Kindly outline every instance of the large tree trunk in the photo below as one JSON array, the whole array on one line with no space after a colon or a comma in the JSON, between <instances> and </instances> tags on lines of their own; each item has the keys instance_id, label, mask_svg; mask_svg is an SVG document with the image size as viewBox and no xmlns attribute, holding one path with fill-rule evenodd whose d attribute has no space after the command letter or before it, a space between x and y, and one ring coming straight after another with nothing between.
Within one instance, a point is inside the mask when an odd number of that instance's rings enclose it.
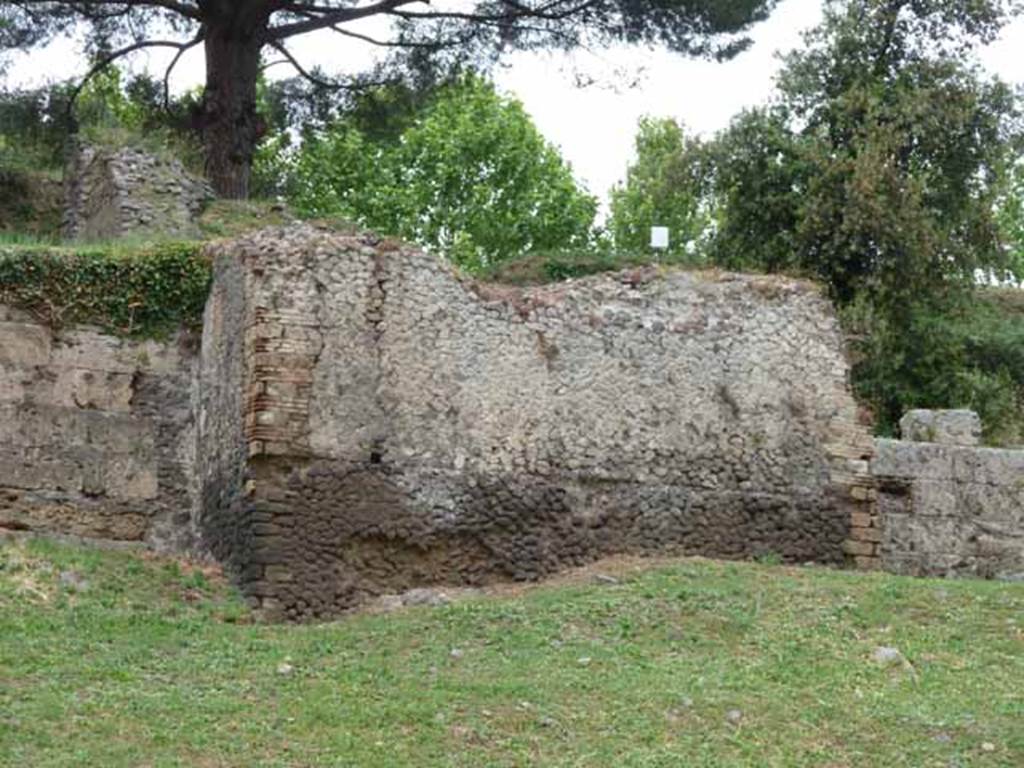
<instances>
[{"instance_id":1,"label":"large tree trunk","mask_svg":"<svg viewBox=\"0 0 1024 768\"><path fill-rule=\"evenodd\" d=\"M234 18L221 25L207 26L205 44L207 76L200 125L206 160L206 173L218 196L229 199L244 199L248 197L252 160L261 132L262 123L256 110L256 87L260 64L261 30Z\"/></svg>"}]
</instances>

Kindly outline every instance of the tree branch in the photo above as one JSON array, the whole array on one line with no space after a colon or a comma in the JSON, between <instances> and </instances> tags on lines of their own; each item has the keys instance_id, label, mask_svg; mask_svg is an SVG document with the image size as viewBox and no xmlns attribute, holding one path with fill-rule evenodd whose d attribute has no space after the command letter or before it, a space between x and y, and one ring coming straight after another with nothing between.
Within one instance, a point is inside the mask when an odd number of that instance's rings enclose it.
<instances>
[{"instance_id":1,"label":"tree branch","mask_svg":"<svg viewBox=\"0 0 1024 768\"><path fill-rule=\"evenodd\" d=\"M303 21L267 28L267 41L278 41L289 37L330 27L334 25L393 11L402 6L417 2L426 2L426 0L380 0L374 4L358 8L338 9L329 11L316 6L292 4L282 9L308 13L321 13L323 14Z\"/></svg>"},{"instance_id":2,"label":"tree branch","mask_svg":"<svg viewBox=\"0 0 1024 768\"><path fill-rule=\"evenodd\" d=\"M565 4L563 0L553 0L535 9L530 8L515 0L501 0L502 4L508 6L518 12L516 16L547 20L562 20L587 8L596 4L600 0L584 0L578 4L558 12L550 13L549 10Z\"/></svg>"},{"instance_id":3,"label":"tree branch","mask_svg":"<svg viewBox=\"0 0 1024 768\"><path fill-rule=\"evenodd\" d=\"M193 40L179 48L166 70L163 79L163 102L164 110L168 111L170 107L170 90L169 81L172 73L175 68L184 54L189 50L200 43L205 39L205 32L201 29L193 39Z\"/></svg>"},{"instance_id":4,"label":"tree branch","mask_svg":"<svg viewBox=\"0 0 1024 768\"><path fill-rule=\"evenodd\" d=\"M200 22L202 17L198 7L174 0L76 0L73 2L55 3L59 5L96 7L111 6L123 6L127 9L138 7L147 7L160 8L174 12ZM17 4L21 6L36 5L55 5L54 0L19 0ZM70 10L79 10L73 6Z\"/></svg>"},{"instance_id":5,"label":"tree branch","mask_svg":"<svg viewBox=\"0 0 1024 768\"><path fill-rule=\"evenodd\" d=\"M66 109L66 113L70 123L74 125L74 109L76 102L82 91L90 80L117 60L138 50L155 47L173 47L181 51L192 46L192 43L183 43L172 41L160 41L146 40L132 44L104 56L95 64L91 68L71 92Z\"/></svg>"},{"instance_id":6,"label":"tree branch","mask_svg":"<svg viewBox=\"0 0 1024 768\"><path fill-rule=\"evenodd\" d=\"M381 40L368 35L345 29L336 23L324 28L345 36L359 40L378 47L409 48L419 48L436 50L461 44L465 41L456 38L452 38L430 42L414 41L401 42L397 41ZM312 17L310 12L303 10L300 14ZM292 6L289 10L296 10L298 6Z\"/></svg>"},{"instance_id":7,"label":"tree branch","mask_svg":"<svg viewBox=\"0 0 1024 768\"><path fill-rule=\"evenodd\" d=\"M360 40L372 45L382 47L413 48L421 48L438 49L452 46L460 44L462 41L455 39L433 42L406 42L379 40L370 36L345 29L337 25L331 25L328 29L341 35Z\"/></svg>"},{"instance_id":8,"label":"tree branch","mask_svg":"<svg viewBox=\"0 0 1024 768\"><path fill-rule=\"evenodd\" d=\"M365 87L372 87L386 85L389 81L380 81L363 83L357 86L326 80L313 74L300 64L297 60L287 49L283 44L277 41L271 41L269 45L283 55L289 64L305 79L319 87L330 90L358 90ZM279 64L285 62L276 62L273 64Z\"/></svg>"}]
</instances>

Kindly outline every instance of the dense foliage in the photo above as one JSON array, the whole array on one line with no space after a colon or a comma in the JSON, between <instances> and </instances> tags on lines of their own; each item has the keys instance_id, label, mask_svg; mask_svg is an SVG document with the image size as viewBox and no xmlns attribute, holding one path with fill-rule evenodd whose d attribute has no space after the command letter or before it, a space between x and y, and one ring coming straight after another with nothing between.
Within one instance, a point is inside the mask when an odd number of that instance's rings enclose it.
<instances>
[{"instance_id":1,"label":"dense foliage","mask_svg":"<svg viewBox=\"0 0 1024 768\"><path fill-rule=\"evenodd\" d=\"M1024 275L1024 156L1016 164L1008 179L999 208L999 223L1003 238L1003 246L1006 250L1011 272L1018 276Z\"/></svg>"},{"instance_id":2,"label":"dense foliage","mask_svg":"<svg viewBox=\"0 0 1024 768\"><path fill-rule=\"evenodd\" d=\"M629 215L678 221L685 240L704 243L703 260L731 268L797 272L823 279L839 304L856 343L855 385L876 410L880 430L890 432L906 407L970 406L982 411L990 438L1019 439L1024 419L1024 374L1015 355L1020 331L975 298L978 282L1012 282L1024 277L1022 254L1021 110L1018 97L1007 84L983 76L972 54L979 45L992 40L1007 19L1012 4L991 0L967 4L948 0L829 0L822 24L806 36L806 47L787 55L774 103L739 115L728 129L706 143L676 141L671 150L649 141L652 122L641 124L638 157L617 200L630 200L629 208L613 206L612 231L639 230ZM694 173L676 173L674 183L652 183L646 167L694 169ZM711 212L703 235L688 231L694 211Z\"/></svg>"},{"instance_id":3,"label":"dense foliage","mask_svg":"<svg viewBox=\"0 0 1024 768\"><path fill-rule=\"evenodd\" d=\"M343 119L308 135L291 162L276 168L289 176L289 201L307 215L336 214L388 233L399 235L443 253L460 266L473 270L536 250L578 247L587 243L597 206L595 199L579 188L568 165L538 131L520 103L498 94L490 83L476 76L466 76L438 89L430 100L406 120L406 129L396 136L369 132L364 126L380 125L366 119Z\"/></svg>"},{"instance_id":4,"label":"dense foliage","mask_svg":"<svg viewBox=\"0 0 1024 768\"><path fill-rule=\"evenodd\" d=\"M152 152L170 153L196 167L198 152L189 130L189 115L197 100L196 94L189 93L164 103L161 84L147 73L126 76L117 66L111 66L90 80L78 95L74 129L82 141L103 145L139 145ZM73 132L68 103L75 86L72 81L60 81L35 88L0 89L0 171L62 169Z\"/></svg>"},{"instance_id":5,"label":"dense foliage","mask_svg":"<svg viewBox=\"0 0 1024 768\"><path fill-rule=\"evenodd\" d=\"M187 51L201 45L206 59L206 83L192 122L203 141L207 174L219 194L228 198L248 198L252 159L267 123L257 110L257 83L268 54L291 66L320 89L347 89L385 80L471 65L485 68L509 51L548 48L571 50L581 46L618 42L658 45L683 54L728 57L743 49L749 41L741 35L753 22L765 18L777 0L480 0L437 8L420 0L381 0L371 3L331 0L312 3L289 0L63 0L22 0L0 4L0 60L8 50L44 43L57 35L86 30L95 61L86 79L120 59L151 48L174 52L164 82ZM339 45L376 47L390 52L371 72L357 73L340 82L304 66L291 47L293 39L315 31L336 33ZM382 20L382 37L366 35L365 20Z\"/></svg>"},{"instance_id":6,"label":"dense foliage","mask_svg":"<svg viewBox=\"0 0 1024 768\"><path fill-rule=\"evenodd\" d=\"M941 303L923 301L910 305L905 313L896 315L873 307L863 297L844 309L844 322L852 339L855 356L854 387L859 397L874 407L882 431L892 433L897 419L909 407L967 407L980 413L987 443L1024 446L1024 293L1015 288L1001 289L984 288ZM1007 297L1020 293L1016 308Z\"/></svg>"},{"instance_id":7,"label":"dense foliage","mask_svg":"<svg viewBox=\"0 0 1024 768\"><path fill-rule=\"evenodd\" d=\"M50 247L0 247L0 303L27 310L52 327L80 323L92 324L122 335L150 337L172 333L184 325L194 325L200 322L211 279L210 263L201 257L199 243L167 243L119 249L81 246L73 250Z\"/></svg>"}]
</instances>

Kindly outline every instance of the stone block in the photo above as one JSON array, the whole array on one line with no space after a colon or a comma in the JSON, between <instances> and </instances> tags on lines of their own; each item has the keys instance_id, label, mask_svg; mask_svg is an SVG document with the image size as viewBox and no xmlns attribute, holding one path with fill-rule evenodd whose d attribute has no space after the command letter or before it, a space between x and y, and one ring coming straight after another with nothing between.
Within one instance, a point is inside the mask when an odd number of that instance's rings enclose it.
<instances>
[{"instance_id":1,"label":"stone block","mask_svg":"<svg viewBox=\"0 0 1024 768\"><path fill-rule=\"evenodd\" d=\"M957 449L947 445L920 443L914 443L878 438L875 442L875 454L871 462L871 472L877 479L892 478L949 480L953 475L953 456Z\"/></svg>"},{"instance_id":2,"label":"stone block","mask_svg":"<svg viewBox=\"0 0 1024 768\"><path fill-rule=\"evenodd\" d=\"M856 511L851 513L851 526L857 528L869 528L873 526L875 522L875 516L869 513Z\"/></svg>"},{"instance_id":3,"label":"stone block","mask_svg":"<svg viewBox=\"0 0 1024 768\"><path fill-rule=\"evenodd\" d=\"M63 331L54 344L51 364L55 369L76 370L87 370L131 374L136 368L134 361L122 359L123 340L93 330L80 328Z\"/></svg>"},{"instance_id":4,"label":"stone block","mask_svg":"<svg viewBox=\"0 0 1024 768\"><path fill-rule=\"evenodd\" d=\"M981 520L993 523L1000 523L1013 528L1018 528L1024 537L1024 485L1019 483L1002 486L996 486L991 484L961 483L957 485L958 503L961 515L966 519Z\"/></svg>"},{"instance_id":5,"label":"stone block","mask_svg":"<svg viewBox=\"0 0 1024 768\"><path fill-rule=\"evenodd\" d=\"M50 361L51 347L51 335L48 329L38 325L16 322L0 322L0 366L15 370L24 370L46 365ZM0 390L0 401L7 399L4 392Z\"/></svg>"},{"instance_id":6,"label":"stone block","mask_svg":"<svg viewBox=\"0 0 1024 768\"><path fill-rule=\"evenodd\" d=\"M907 554L916 551L917 541L917 521L911 514L901 514L891 513L884 516L883 521L883 540L881 544L881 552L888 554Z\"/></svg>"},{"instance_id":7,"label":"stone block","mask_svg":"<svg viewBox=\"0 0 1024 768\"><path fill-rule=\"evenodd\" d=\"M0 407L0 485L37 489L53 488L59 491L123 499L152 499L157 493L155 438L152 423L131 416L52 406L38 406L30 408Z\"/></svg>"},{"instance_id":8,"label":"stone block","mask_svg":"<svg viewBox=\"0 0 1024 768\"><path fill-rule=\"evenodd\" d=\"M926 570L923 564L926 561L924 556L913 554L901 554L885 554L879 560L881 566L885 571L899 575L910 576L920 576L925 575Z\"/></svg>"},{"instance_id":9,"label":"stone block","mask_svg":"<svg viewBox=\"0 0 1024 768\"><path fill-rule=\"evenodd\" d=\"M914 515L920 517L954 517L958 515L957 485L951 480L935 479L929 477L914 480L912 484L912 507Z\"/></svg>"},{"instance_id":10,"label":"stone block","mask_svg":"<svg viewBox=\"0 0 1024 768\"><path fill-rule=\"evenodd\" d=\"M20 529L41 533L54 533L88 538L118 541L142 541L145 537L151 521L147 511L138 508L112 507L89 500L53 499L40 494L22 494L14 502L0 503L0 527Z\"/></svg>"},{"instance_id":11,"label":"stone block","mask_svg":"<svg viewBox=\"0 0 1024 768\"><path fill-rule=\"evenodd\" d=\"M959 481L1010 489L1024 489L1024 449L1015 449L976 448L955 450L953 457L954 477Z\"/></svg>"},{"instance_id":12,"label":"stone block","mask_svg":"<svg viewBox=\"0 0 1024 768\"><path fill-rule=\"evenodd\" d=\"M55 369L56 378L52 386L50 401L53 405L84 409L126 413L131 410L132 388L133 374L126 372L115 372L92 369L70 368L72 369Z\"/></svg>"},{"instance_id":13,"label":"stone block","mask_svg":"<svg viewBox=\"0 0 1024 768\"><path fill-rule=\"evenodd\" d=\"M0 364L0 404L11 404L41 402L49 402L49 393L52 384L38 369L21 367L5 367Z\"/></svg>"},{"instance_id":14,"label":"stone block","mask_svg":"<svg viewBox=\"0 0 1024 768\"><path fill-rule=\"evenodd\" d=\"M294 581L294 574L289 566L283 565L267 565L264 569L264 577L267 582L275 583L290 582Z\"/></svg>"},{"instance_id":15,"label":"stone block","mask_svg":"<svg viewBox=\"0 0 1024 768\"><path fill-rule=\"evenodd\" d=\"M980 442L982 431L981 421L977 413L969 410L926 410L920 409L908 411L900 421L900 432L903 439L907 441L964 446L977 446Z\"/></svg>"},{"instance_id":16,"label":"stone block","mask_svg":"<svg viewBox=\"0 0 1024 768\"><path fill-rule=\"evenodd\" d=\"M889 553L913 553L923 557L923 561L938 560L944 557L958 557L968 551L973 530L972 525L957 518L922 518L915 515L907 518L897 525L886 522L883 551Z\"/></svg>"},{"instance_id":17,"label":"stone block","mask_svg":"<svg viewBox=\"0 0 1024 768\"><path fill-rule=\"evenodd\" d=\"M883 534L880 528L852 528L850 534L850 538L855 541L875 543L880 543L883 538Z\"/></svg>"},{"instance_id":18,"label":"stone block","mask_svg":"<svg viewBox=\"0 0 1024 768\"><path fill-rule=\"evenodd\" d=\"M874 556L876 553L876 545L871 542L852 540L848 540L842 544L843 551L847 554L853 556Z\"/></svg>"}]
</instances>

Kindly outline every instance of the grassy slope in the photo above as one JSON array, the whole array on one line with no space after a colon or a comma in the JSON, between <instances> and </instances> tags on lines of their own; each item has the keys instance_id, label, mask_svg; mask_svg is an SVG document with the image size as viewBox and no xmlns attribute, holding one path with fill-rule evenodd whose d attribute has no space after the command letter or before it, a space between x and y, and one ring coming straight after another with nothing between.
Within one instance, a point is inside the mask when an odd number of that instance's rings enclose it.
<instances>
[{"instance_id":1,"label":"grassy slope","mask_svg":"<svg viewBox=\"0 0 1024 768\"><path fill-rule=\"evenodd\" d=\"M584 579L385 615L364 615L317 627L247 625L242 606L218 578L168 561L33 542L0 544L0 766L784 766L1021 766L1024 757L1024 585L909 580L890 576L690 560L625 571L617 585ZM897 646L910 662L886 668L869 659L875 646ZM61 586L60 573L71 569L89 581L85 592ZM727 721L730 709L743 713L736 723Z\"/></svg>"}]
</instances>

